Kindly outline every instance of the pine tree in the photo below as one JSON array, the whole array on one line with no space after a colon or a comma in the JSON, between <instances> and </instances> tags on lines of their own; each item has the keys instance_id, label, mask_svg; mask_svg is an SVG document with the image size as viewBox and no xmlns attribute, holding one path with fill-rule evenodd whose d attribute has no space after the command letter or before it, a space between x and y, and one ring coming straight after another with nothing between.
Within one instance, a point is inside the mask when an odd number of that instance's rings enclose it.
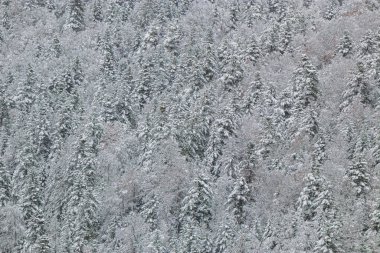
<instances>
[{"instance_id":1,"label":"pine tree","mask_svg":"<svg viewBox=\"0 0 380 253\"><path fill-rule=\"evenodd\" d=\"M338 52L344 57L346 57L352 54L353 48L353 43L350 34L346 31L344 31L344 34L342 38L341 39L340 43L338 47Z\"/></svg>"},{"instance_id":2,"label":"pine tree","mask_svg":"<svg viewBox=\"0 0 380 253\"><path fill-rule=\"evenodd\" d=\"M367 163L362 160L362 158L360 158L355 161L353 161L351 165L348 168L346 172L346 177L350 180L351 184L355 191L357 196L360 196L370 189L370 176L368 172L367 171Z\"/></svg>"},{"instance_id":3,"label":"pine tree","mask_svg":"<svg viewBox=\"0 0 380 253\"><path fill-rule=\"evenodd\" d=\"M351 105L356 97L358 97L360 102L366 105L371 104L371 102L370 93L371 93L369 81L367 76L366 75L364 65L361 61L357 65L358 71L351 79L348 84L348 88L344 91L343 96L343 100L339 107L341 111L344 111L347 107Z\"/></svg>"},{"instance_id":4,"label":"pine tree","mask_svg":"<svg viewBox=\"0 0 380 253\"><path fill-rule=\"evenodd\" d=\"M232 212L236 220L236 223L240 225L244 223L245 219L245 213L244 208L247 204L248 200L249 189L244 179L245 178L240 178L239 180L235 181L233 190L228 197L227 205L228 207L227 209Z\"/></svg>"},{"instance_id":5,"label":"pine tree","mask_svg":"<svg viewBox=\"0 0 380 253\"><path fill-rule=\"evenodd\" d=\"M84 16L84 5L82 1L83 0L69 0L68 8L67 13L68 11L68 18L66 24L66 26L76 32L84 31L85 27Z\"/></svg>"},{"instance_id":6,"label":"pine tree","mask_svg":"<svg viewBox=\"0 0 380 253\"><path fill-rule=\"evenodd\" d=\"M319 93L319 82L316 70L306 55L303 55L302 58L301 63L294 73L294 77L293 96L296 108L299 110L302 110L310 106L317 100Z\"/></svg>"},{"instance_id":7,"label":"pine tree","mask_svg":"<svg viewBox=\"0 0 380 253\"><path fill-rule=\"evenodd\" d=\"M200 225L205 225L208 227L210 222L212 218L211 204L212 198L212 192L208 177L199 176L194 179L193 185L188 192L186 197L183 199L182 204L181 210L180 219L183 223L191 222L195 222Z\"/></svg>"}]
</instances>

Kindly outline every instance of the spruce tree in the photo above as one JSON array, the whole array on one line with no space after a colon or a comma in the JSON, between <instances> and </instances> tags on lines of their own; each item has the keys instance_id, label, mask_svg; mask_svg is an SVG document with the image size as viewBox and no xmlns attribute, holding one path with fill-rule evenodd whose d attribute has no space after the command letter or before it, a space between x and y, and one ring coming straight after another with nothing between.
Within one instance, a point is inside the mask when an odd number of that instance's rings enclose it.
<instances>
[{"instance_id":1,"label":"spruce tree","mask_svg":"<svg viewBox=\"0 0 380 253\"><path fill-rule=\"evenodd\" d=\"M239 178L241 179L235 181L233 190L228 197L227 205L228 207L227 209L232 212L232 213L236 220L236 223L240 225L244 223L245 219L245 213L244 208L247 204L248 200L249 189L244 179L245 178Z\"/></svg>"},{"instance_id":2,"label":"spruce tree","mask_svg":"<svg viewBox=\"0 0 380 253\"><path fill-rule=\"evenodd\" d=\"M85 27L84 14L84 5L82 1L83 0L69 0L68 6L67 7L68 17L66 22L66 26L76 32L84 31Z\"/></svg>"}]
</instances>

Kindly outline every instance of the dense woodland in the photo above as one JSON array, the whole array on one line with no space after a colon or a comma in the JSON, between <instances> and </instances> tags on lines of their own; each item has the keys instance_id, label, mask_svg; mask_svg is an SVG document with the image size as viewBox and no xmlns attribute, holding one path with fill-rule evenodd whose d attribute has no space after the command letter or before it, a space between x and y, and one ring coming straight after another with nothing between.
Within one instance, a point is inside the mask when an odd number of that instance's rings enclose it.
<instances>
[{"instance_id":1,"label":"dense woodland","mask_svg":"<svg viewBox=\"0 0 380 253\"><path fill-rule=\"evenodd\" d=\"M380 0L0 0L0 253L267 253L271 252L364 253L380 253Z\"/></svg>"}]
</instances>

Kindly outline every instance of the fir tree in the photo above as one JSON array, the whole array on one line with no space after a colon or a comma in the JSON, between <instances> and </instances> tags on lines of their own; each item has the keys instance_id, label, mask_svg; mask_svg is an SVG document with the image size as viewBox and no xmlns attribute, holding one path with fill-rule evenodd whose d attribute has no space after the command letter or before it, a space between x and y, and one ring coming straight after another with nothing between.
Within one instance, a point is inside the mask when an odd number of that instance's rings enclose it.
<instances>
[{"instance_id":1,"label":"fir tree","mask_svg":"<svg viewBox=\"0 0 380 253\"><path fill-rule=\"evenodd\" d=\"M380 199L376 199L377 203L378 203L375 210L371 213L370 218L371 225L372 229L376 231L376 232L380 232Z\"/></svg>"},{"instance_id":2,"label":"fir tree","mask_svg":"<svg viewBox=\"0 0 380 253\"><path fill-rule=\"evenodd\" d=\"M239 224L240 225L244 223L245 217L245 213L244 208L247 204L248 200L249 189L244 179L245 178L240 178L239 180L235 181L233 190L229 196L226 204L228 205L228 210L231 211L235 218L238 225Z\"/></svg>"},{"instance_id":3,"label":"fir tree","mask_svg":"<svg viewBox=\"0 0 380 253\"><path fill-rule=\"evenodd\" d=\"M339 226L335 223L337 222L328 221L327 220L326 224L322 225L318 232L318 240L313 250L313 252L320 253L336 253L341 252L341 250L338 244L337 231L339 230Z\"/></svg>"},{"instance_id":4,"label":"fir tree","mask_svg":"<svg viewBox=\"0 0 380 253\"><path fill-rule=\"evenodd\" d=\"M102 66L102 70L104 74L108 80L113 80L115 75L116 63L114 55L114 52L109 31L107 31L104 39L103 46L103 52L104 56Z\"/></svg>"},{"instance_id":5,"label":"fir tree","mask_svg":"<svg viewBox=\"0 0 380 253\"><path fill-rule=\"evenodd\" d=\"M52 49L54 57L59 58L61 56L62 52L62 47L58 37L56 35L53 39L52 45Z\"/></svg>"},{"instance_id":6,"label":"fir tree","mask_svg":"<svg viewBox=\"0 0 380 253\"><path fill-rule=\"evenodd\" d=\"M343 36L341 39L340 43L338 47L338 52L344 57L346 57L352 54L353 48L353 43L349 33L346 31L345 31Z\"/></svg>"},{"instance_id":7,"label":"fir tree","mask_svg":"<svg viewBox=\"0 0 380 253\"><path fill-rule=\"evenodd\" d=\"M301 213L304 220L312 220L317 214L320 207L324 211L328 210L331 205L331 198L329 188L325 178L320 176L317 168L313 173L308 174L306 178L306 184L301 193L299 198L297 202L298 208Z\"/></svg>"},{"instance_id":8,"label":"fir tree","mask_svg":"<svg viewBox=\"0 0 380 253\"><path fill-rule=\"evenodd\" d=\"M224 68L222 78L221 76L221 81L224 86L224 90L231 91L237 87L242 80L243 78L243 70L241 67L240 59L235 55L234 55L229 58L226 68Z\"/></svg>"},{"instance_id":9,"label":"fir tree","mask_svg":"<svg viewBox=\"0 0 380 253\"><path fill-rule=\"evenodd\" d=\"M34 71L30 65L29 65L27 69L26 78L21 87L19 88L17 96L15 98L16 103L18 108L22 111L28 113L30 112L31 108L34 103L36 98L36 94L35 92L37 84L37 80Z\"/></svg>"},{"instance_id":10,"label":"fir tree","mask_svg":"<svg viewBox=\"0 0 380 253\"><path fill-rule=\"evenodd\" d=\"M93 15L94 21L100 22L103 21L103 17L101 1L97 0L96 0L93 5Z\"/></svg>"},{"instance_id":11,"label":"fir tree","mask_svg":"<svg viewBox=\"0 0 380 253\"><path fill-rule=\"evenodd\" d=\"M145 220L145 222L149 224L150 228L150 231L153 231L157 229L158 225L158 201L155 195L153 195L151 199L147 202L145 204L142 208L142 215L144 216Z\"/></svg>"},{"instance_id":12,"label":"fir tree","mask_svg":"<svg viewBox=\"0 0 380 253\"><path fill-rule=\"evenodd\" d=\"M218 118L214 121L210 131L210 136L208 140L208 146L205 153L206 159L205 161L210 170L213 175L218 177L220 174L220 161L219 159L222 155L222 149L226 142L230 137L235 136L237 127L238 129L238 120L236 116L230 107L226 107L223 111L223 117Z\"/></svg>"},{"instance_id":13,"label":"fir tree","mask_svg":"<svg viewBox=\"0 0 380 253\"><path fill-rule=\"evenodd\" d=\"M11 178L9 173L7 169L1 159L0 162L0 207L2 207L4 206L10 201L11 197L11 187L10 182L11 184Z\"/></svg>"},{"instance_id":14,"label":"fir tree","mask_svg":"<svg viewBox=\"0 0 380 253\"><path fill-rule=\"evenodd\" d=\"M217 253L221 253L228 252L227 250L231 244L231 240L234 238L234 234L232 230L229 225L225 225L219 229L218 234L215 240L215 245L214 252Z\"/></svg>"},{"instance_id":15,"label":"fir tree","mask_svg":"<svg viewBox=\"0 0 380 253\"><path fill-rule=\"evenodd\" d=\"M66 26L76 32L84 31L85 27L84 16L84 5L82 1L83 0L69 0L68 7L68 18L66 24Z\"/></svg>"},{"instance_id":16,"label":"fir tree","mask_svg":"<svg viewBox=\"0 0 380 253\"><path fill-rule=\"evenodd\" d=\"M358 46L359 48L359 52L360 56L367 56L372 54L376 52L376 45L374 37L374 33L372 31L368 31L361 40Z\"/></svg>"},{"instance_id":17,"label":"fir tree","mask_svg":"<svg viewBox=\"0 0 380 253\"><path fill-rule=\"evenodd\" d=\"M364 64L360 61L357 65L358 71L351 79L348 84L348 88L344 91L343 96L343 100L339 107L341 111L343 111L349 106L353 103L355 97L358 97L360 102L366 105L371 104L371 100L370 95L371 91L369 82L365 72Z\"/></svg>"},{"instance_id":18,"label":"fir tree","mask_svg":"<svg viewBox=\"0 0 380 253\"><path fill-rule=\"evenodd\" d=\"M350 180L351 184L355 191L357 196L360 196L370 189L370 177L367 171L367 163L365 162L360 158L356 161L353 161L351 165L348 168L346 172L346 177Z\"/></svg>"},{"instance_id":19,"label":"fir tree","mask_svg":"<svg viewBox=\"0 0 380 253\"><path fill-rule=\"evenodd\" d=\"M308 107L317 100L319 93L319 82L316 71L315 67L311 63L307 56L303 54L302 58L301 63L297 69L294 74L294 78L293 95L295 101L295 105L300 111Z\"/></svg>"},{"instance_id":20,"label":"fir tree","mask_svg":"<svg viewBox=\"0 0 380 253\"><path fill-rule=\"evenodd\" d=\"M195 222L200 225L205 225L208 227L210 222L212 218L211 204L212 198L212 191L210 186L209 179L203 176L199 176L194 179L193 185L188 192L186 197L183 199L182 204L180 217L181 221L186 223L186 221Z\"/></svg>"},{"instance_id":21,"label":"fir tree","mask_svg":"<svg viewBox=\"0 0 380 253\"><path fill-rule=\"evenodd\" d=\"M141 110L148 101L151 96L152 92L152 81L151 73L152 65L148 63L145 63L142 68L137 85L137 86L135 90L135 94L134 94L138 104Z\"/></svg>"},{"instance_id":22,"label":"fir tree","mask_svg":"<svg viewBox=\"0 0 380 253\"><path fill-rule=\"evenodd\" d=\"M247 59L252 62L253 65L256 65L261 56L261 54L260 49L256 40L255 37L252 37L245 52L246 58Z\"/></svg>"}]
</instances>

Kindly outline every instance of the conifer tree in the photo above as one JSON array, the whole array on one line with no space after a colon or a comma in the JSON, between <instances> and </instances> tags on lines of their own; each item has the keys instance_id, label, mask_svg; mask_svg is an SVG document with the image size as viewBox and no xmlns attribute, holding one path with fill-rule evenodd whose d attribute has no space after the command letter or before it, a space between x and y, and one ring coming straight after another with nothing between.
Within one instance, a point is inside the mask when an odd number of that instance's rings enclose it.
<instances>
[{"instance_id":1,"label":"conifer tree","mask_svg":"<svg viewBox=\"0 0 380 253\"><path fill-rule=\"evenodd\" d=\"M252 115L256 106L260 103L260 100L263 96L264 89L263 84L261 78L260 73L256 73L255 76L254 81L250 84L250 88L245 99L245 101L243 107L243 108L247 114L248 113Z\"/></svg>"},{"instance_id":2,"label":"conifer tree","mask_svg":"<svg viewBox=\"0 0 380 253\"><path fill-rule=\"evenodd\" d=\"M22 111L26 113L29 113L33 104L34 104L36 98L36 94L35 91L37 88L37 81L36 76L32 67L29 65L27 69L26 78L27 79L23 82L21 87L19 88L17 96L15 98L16 103L18 108Z\"/></svg>"},{"instance_id":3,"label":"conifer tree","mask_svg":"<svg viewBox=\"0 0 380 253\"><path fill-rule=\"evenodd\" d=\"M152 93L152 81L151 75L152 65L146 62L142 67L142 68L134 95L136 100L139 105L139 106L141 110L148 101Z\"/></svg>"},{"instance_id":4,"label":"conifer tree","mask_svg":"<svg viewBox=\"0 0 380 253\"><path fill-rule=\"evenodd\" d=\"M10 182L11 184L11 178L7 168L5 166L1 158L0 159L0 207L2 207L4 206L10 201L11 197L11 187Z\"/></svg>"},{"instance_id":5,"label":"conifer tree","mask_svg":"<svg viewBox=\"0 0 380 253\"><path fill-rule=\"evenodd\" d=\"M374 33L370 30L364 35L360 42L358 46L359 48L359 52L360 56L367 56L372 54L376 52L376 45L374 37Z\"/></svg>"},{"instance_id":6,"label":"conifer tree","mask_svg":"<svg viewBox=\"0 0 380 253\"><path fill-rule=\"evenodd\" d=\"M182 222L186 223L186 221L191 222L196 222L196 224L209 226L209 224L212 218L211 204L212 198L212 192L208 177L199 176L194 179L193 185L188 192L186 197L183 199L182 204L180 218Z\"/></svg>"},{"instance_id":7,"label":"conifer tree","mask_svg":"<svg viewBox=\"0 0 380 253\"><path fill-rule=\"evenodd\" d=\"M103 52L104 56L102 66L102 70L105 76L108 80L112 80L115 78L116 64L113 47L111 40L111 36L109 31L107 31L105 35L105 37L103 41Z\"/></svg>"},{"instance_id":8,"label":"conifer tree","mask_svg":"<svg viewBox=\"0 0 380 253\"><path fill-rule=\"evenodd\" d=\"M235 181L233 190L229 196L228 195L227 207L228 205L228 210L231 211L236 220L236 223L240 225L244 223L245 217L245 213L244 208L247 204L248 200L249 189L244 179L245 178L240 178L239 180Z\"/></svg>"},{"instance_id":9,"label":"conifer tree","mask_svg":"<svg viewBox=\"0 0 380 253\"><path fill-rule=\"evenodd\" d=\"M306 180L306 184L301 193L299 198L297 202L298 208L301 213L304 220L312 220L317 214L319 207L324 211L328 210L331 205L331 198L329 188L325 178L319 175L318 168L315 168L313 172L307 175Z\"/></svg>"},{"instance_id":10,"label":"conifer tree","mask_svg":"<svg viewBox=\"0 0 380 253\"><path fill-rule=\"evenodd\" d=\"M340 43L338 47L338 52L344 57L346 57L352 54L353 48L353 43L349 33L346 31L344 31L344 34L342 38L341 39Z\"/></svg>"},{"instance_id":11,"label":"conifer tree","mask_svg":"<svg viewBox=\"0 0 380 253\"><path fill-rule=\"evenodd\" d=\"M302 110L308 107L317 100L319 93L319 83L316 70L306 55L303 55L302 58L301 63L294 73L293 97L295 101L295 105L298 110Z\"/></svg>"},{"instance_id":12,"label":"conifer tree","mask_svg":"<svg viewBox=\"0 0 380 253\"><path fill-rule=\"evenodd\" d=\"M224 68L221 80L224 86L224 90L231 91L237 87L242 80L243 78L243 69L242 69L239 57L235 55L232 55L228 60L227 64Z\"/></svg>"},{"instance_id":13,"label":"conifer tree","mask_svg":"<svg viewBox=\"0 0 380 253\"><path fill-rule=\"evenodd\" d=\"M256 65L261 56L261 54L259 46L255 37L253 37L250 39L250 43L248 45L247 49L245 50L246 58L250 61L251 61L253 65Z\"/></svg>"},{"instance_id":14,"label":"conifer tree","mask_svg":"<svg viewBox=\"0 0 380 253\"><path fill-rule=\"evenodd\" d=\"M94 0L93 9L93 15L94 21L100 22L103 21L103 17L101 1L97 0L95 2Z\"/></svg>"},{"instance_id":15,"label":"conifer tree","mask_svg":"<svg viewBox=\"0 0 380 253\"><path fill-rule=\"evenodd\" d=\"M76 32L84 31L85 27L84 14L84 5L82 1L83 0L69 0L67 13L68 11L68 17L66 22L66 26Z\"/></svg>"},{"instance_id":16,"label":"conifer tree","mask_svg":"<svg viewBox=\"0 0 380 253\"><path fill-rule=\"evenodd\" d=\"M238 127L238 122L237 115L233 112L231 108L227 106L223 111L222 116L214 121L210 131L210 136L208 140L208 146L205 153L206 159L205 161L210 170L213 175L218 177L220 174L220 168L221 164L219 159L222 154L222 149L228 139L236 134L236 130Z\"/></svg>"},{"instance_id":17,"label":"conifer tree","mask_svg":"<svg viewBox=\"0 0 380 253\"><path fill-rule=\"evenodd\" d=\"M368 172L367 171L367 163L362 160L362 158L358 158L357 160L352 162L352 163L348 168L346 172L346 177L350 180L351 184L355 191L357 196L360 196L370 189L370 176Z\"/></svg>"},{"instance_id":18,"label":"conifer tree","mask_svg":"<svg viewBox=\"0 0 380 253\"><path fill-rule=\"evenodd\" d=\"M156 197L156 195L153 195L151 199L147 202L145 204L142 208L142 215L144 216L145 220L145 222L149 224L150 228L150 231L153 231L157 229L158 225L158 201Z\"/></svg>"},{"instance_id":19,"label":"conifer tree","mask_svg":"<svg viewBox=\"0 0 380 253\"><path fill-rule=\"evenodd\" d=\"M288 50L293 37L291 24L289 20L287 20L281 25L280 30L279 49L279 51L282 55L283 54Z\"/></svg>"},{"instance_id":20,"label":"conifer tree","mask_svg":"<svg viewBox=\"0 0 380 253\"><path fill-rule=\"evenodd\" d=\"M339 227L336 222L330 221L326 221L319 230L318 233L318 240L313 250L313 252L320 253L336 253L341 252L341 250L337 241L338 240L337 235L337 233L339 229Z\"/></svg>"},{"instance_id":21,"label":"conifer tree","mask_svg":"<svg viewBox=\"0 0 380 253\"><path fill-rule=\"evenodd\" d=\"M21 203L23 214L24 219L26 227L26 236L23 247L24 250L29 251L41 253L49 252L49 243L46 237L47 236L45 228L45 220L43 216L42 205L42 195L40 183L36 171L31 171L28 176L27 183L27 187L25 192L21 199Z\"/></svg>"},{"instance_id":22,"label":"conifer tree","mask_svg":"<svg viewBox=\"0 0 380 253\"><path fill-rule=\"evenodd\" d=\"M217 236L215 240L215 245L214 252L217 253L221 253L228 252L227 250L231 244L231 240L234 238L234 234L232 230L229 225L223 225L219 230Z\"/></svg>"},{"instance_id":23,"label":"conifer tree","mask_svg":"<svg viewBox=\"0 0 380 253\"><path fill-rule=\"evenodd\" d=\"M371 102L370 93L371 93L369 81L367 76L366 75L364 65L361 61L357 65L358 71L351 79L348 84L347 87L346 91L344 91L343 96L343 100L339 107L341 111L343 111L354 102L354 98L358 97L359 101L364 104L366 105L371 104Z\"/></svg>"},{"instance_id":24,"label":"conifer tree","mask_svg":"<svg viewBox=\"0 0 380 253\"><path fill-rule=\"evenodd\" d=\"M372 229L379 233L380 229L380 199L376 199L377 203L375 210L371 213L370 218L371 225Z\"/></svg>"},{"instance_id":25,"label":"conifer tree","mask_svg":"<svg viewBox=\"0 0 380 253\"><path fill-rule=\"evenodd\" d=\"M56 36L54 36L52 43L52 49L54 57L59 58L61 56L62 52L62 47L58 37Z\"/></svg>"},{"instance_id":26,"label":"conifer tree","mask_svg":"<svg viewBox=\"0 0 380 253\"><path fill-rule=\"evenodd\" d=\"M97 210L98 202L95 195L96 175L96 168L97 166L95 158L98 151L98 147L102 132L100 127L96 118L92 118L86 126L85 131L81 137L77 146L75 157L69 168L66 183L68 187L67 192L67 199L65 203L66 209L66 226L69 233L66 244L72 252L83 252L84 248L90 246L92 240L95 236L98 228Z\"/></svg>"}]
</instances>

